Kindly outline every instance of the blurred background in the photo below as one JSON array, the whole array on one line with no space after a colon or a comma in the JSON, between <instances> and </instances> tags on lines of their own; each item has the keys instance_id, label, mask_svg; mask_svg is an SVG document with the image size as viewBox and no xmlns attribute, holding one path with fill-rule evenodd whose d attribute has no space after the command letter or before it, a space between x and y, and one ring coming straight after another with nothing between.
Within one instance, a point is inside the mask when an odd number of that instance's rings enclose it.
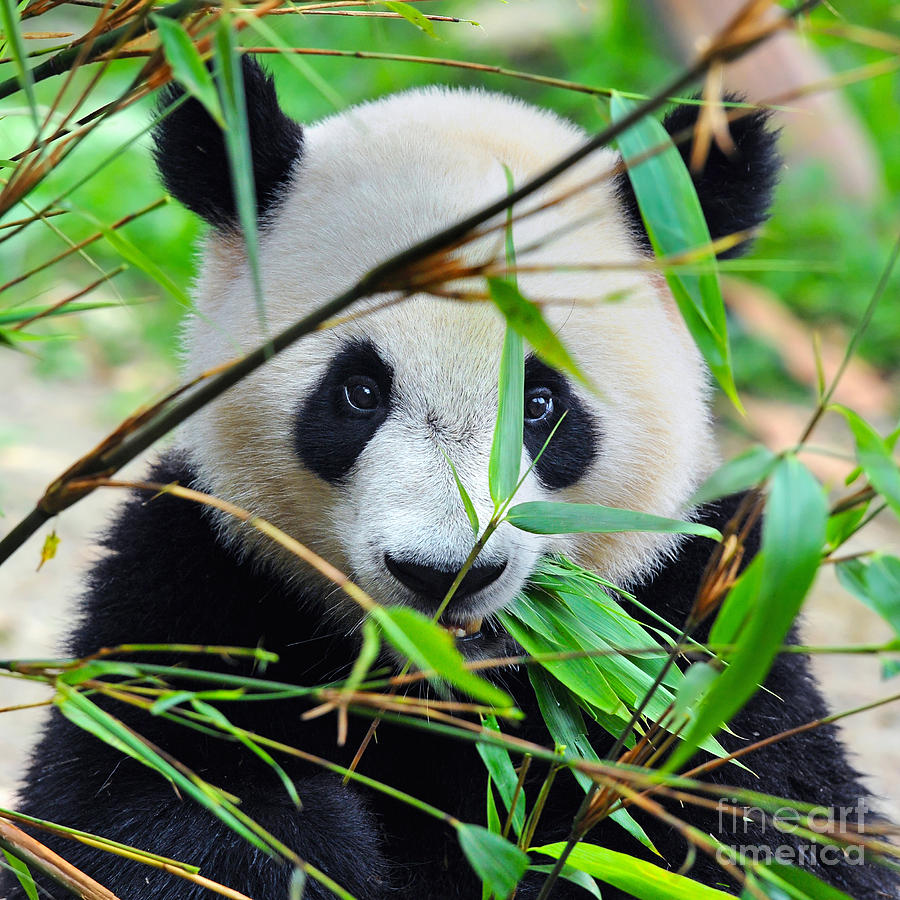
<instances>
[{"instance_id":1,"label":"blurred background","mask_svg":"<svg viewBox=\"0 0 900 900\"><path fill-rule=\"evenodd\" d=\"M737 381L749 414L742 419L724 402L717 406L725 456L757 440L778 451L796 442L815 402L816 369L812 335L817 336L826 373L833 373L866 306L900 227L897 199L900 186L900 11L891 0L830 1L795 33L782 35L728 70L725 83L754 100L775 103L787 161L773 214L747 265L725 272ZM178 330L194 269L194 246L202 231L196 219L173 202L157 204L163 195L153 172L146 133L151 106L148 100L121 111L89 136L28 198L41 206L84 179L65 201L66 215L46 219L0 245L0 315L7 309L53 303L100 281L82 300L110 302L108 308L37 322L7 348L0 329L0 528L5 532L29 510L49 482L137 407L160 397L177 383ZM512 0L449 0L421 4L424 12L463 20L433 22L436 40L403 20L331 14L269 17L265 21L287 45L469 60L593 85L649 93L665 81L738 5L724 0ZM307 122L359 101L420 84L447 83L501 90L557 110L593 132L608 120L604 99L492 74L397 61L313 56L265 57L287 111ZM0 658L52 655L72 613L80 576L94 554L91 542L119 498L98 492L54 522L60 541L57 556L36 572L46 528L0 569ZM900 343L897 277L893 278L836 396L886 432L897 425ZM900 710L895 704L849 719L844 731L885 810L900 819ZM890 627L837 585L826 569L804 616L803 638L810 644L871 643L890 639ZM823 654L814 661L834 709L846 709L898 690L898 680L882 682L876 658ZM0 805L12 806L16 777L44 710L35 709L0 715ZM805 459L827 484L839 486L850 471L852 443L839 420L826 417ZM60 40L41 34L84 31L96 11L67 5L39 18L28 48L51 47ZM28 141L30 122L14 99L0 105L0 166ZM900 553L898 522L883 514L850 551L876 547ZM111 99L127 86L142 64L135 60L112 63L99 90ZM40 701L44 693L4 684L0 706ZM49 105L58 87L52 79L37 86L38 101ZM22 204L3 221L12 222L30 212ZM96 177L85 177L109 156L113 158ZM269 43L247 33L246 46ZM140 473L139 460L124 475Z\"/></svg>"}]
</instances>

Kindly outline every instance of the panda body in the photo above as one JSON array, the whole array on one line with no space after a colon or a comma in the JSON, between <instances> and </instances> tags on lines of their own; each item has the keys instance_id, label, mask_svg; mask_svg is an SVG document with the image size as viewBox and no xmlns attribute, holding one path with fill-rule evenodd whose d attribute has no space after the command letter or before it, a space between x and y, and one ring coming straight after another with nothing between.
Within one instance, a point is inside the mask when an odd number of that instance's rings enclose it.
<instances>
[{"instance_id":1,"label":"panda body","mask_svg":"<svg viewBox=\"0 0 900 900\"><path fill-rule=\"evenodd\" d=\"M187 422L150 477L199 487L265 517L340 567L378 599L434 613L445 583L471 550L472 534L444 454L453 460L483 523L490 515L487 466L497 403L497 373L504 324L489 306L416 295L397 303L385 295L366 302L370 313L315 334L280 355ZM529 356L525 396L552 398L551 410L526 406L525 468L563 411L566 417L517 499L567 499L676 515L714 464L705 371L659 275L620 266L646 257L628 186L608 175L618 158L601 151L519 207L514 234L521 264L609 263L609 270L522 274L524 293L549 302L546 313L600 392L591 394ZM260 221L261 264L268 328L274 331L296 320L394 253L506 193L505 164L518 184L583 140L568 122L499 95L430 89L368 104L303 131L280 112L270 81L247 59L244 66ZM332 587L234 522L170 496L130 499L104 541L106 552L92 572L67 652L78 657L123 642L264 646L280 655L265 677L310 686L346 676L358 650L359 612ZM279 757L304 803L296 810L272 770L240 747L119 706L124 721L210 782L241 797L243 811L360 900L445 900L480 897L480 889L447 825L290 756ZM174 791L163 779L54 714L36 751L22 797L23 811L200 865L202 874L258 900L287 898L290 874ZM633 589L642 604L680 625L690 609L711 546L705 540L635 535L546 539L504 527L492 539L443 620L463 625L484 619L483 635L459 646L473 658L516 650L491 617L516 595L542 554L559 551ZM184 347L187 372L195 376L263 339L237 229L221 136L191 101L165 120L157 135L157 159L172 193L211 222ZM385 722L363 758L360 771L466 821L483 822L486 773L475 748ZM776 744L754 756L754 771L720 768L712 779L828 805L856 806L865 794L831 727ZM736 165L711 157L708 191L701 194L714 238L763 218L776 166L771 140L757 116L734 130L745 157ZM790 654L776 661L766 685L733 722L733 744L793 727L827 713L804 659ZM343 765L348 764L368 724L353 720L345 747L336 747L333 718L302 719L306 702L222 704L234 724ZM52 847L125 900L197 900L210 895L200 886L86 847L49 840ZM613 822L601 824L590 840L679 869L688 849L667 826L640 819L662 856L653 857ZM551 792L535 844L564 840L583 792L565 773ZM871 866L834 865L818 873L858 898L895 896L895 882ZM498 676L526 716L517 734L543 745L551 743L523 668ZM502 228L487 233L460 252L469 265L502 256ZM736 843L713 811L682 810L692 825ZM704 883L736 889L716 864L700 854L691 875ZM738 497L696 511L697 517L720 528L735 513ZM739 844L767 846L773 838L749 823ZM212 658L205 667L245 675L249 664ZM535 898L542 876L528 875L516 897ZM600 756L611 740L598 726L586 723ZM323 900L333 894L309 877L304 897ZM552 896L577 900L585 891L561 881ZM545 773L537 768L525 788L533 798ZM631 896L614 886L603 886L605 900ZM545 208L588 180L592 186ZM9 900L22 892L6 881Z\"/></svg>"}]
</instances>

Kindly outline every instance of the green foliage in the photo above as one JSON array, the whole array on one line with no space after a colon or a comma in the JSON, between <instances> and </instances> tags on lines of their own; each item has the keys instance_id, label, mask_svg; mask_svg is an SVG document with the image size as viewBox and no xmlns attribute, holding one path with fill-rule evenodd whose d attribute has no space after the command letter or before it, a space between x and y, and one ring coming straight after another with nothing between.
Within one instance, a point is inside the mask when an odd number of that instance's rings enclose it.
<instances>
[{"instance_id":1,"label":"green foliage","mask_svg":"<svg viewBox=\"0 0 900 900\"><path fill-rule=\"evenodd\" d=\"M896 635L900 639L900 560L896 557L877 553L870 560L850 559L838 564L837 569L838 578L844 587L877 613L894 629Z\"/></svg>"},{"instance_id":2,"label":"green foliage","mask_svg":"<svg viewBox=\"0 0 900 900\"><path fill-rule=\"evenodd\" d=\"M750 883L762 890L770 900L852 900L848 894L828 884L809 871L798 867L774 862L762 864L756 871L758 878L751 877ZM748 900L752 895L746 890L741 896L743 900Z\"/></svg>"},{"instance_id":3,"label":"green foliage","mask_svg":"<svg viewBox=\"0 0 900 900\"><path fill-rule=\"evenodd\" d=\"M496 785L508 814L511 810L511 827L517 836L521 834L525 819L526 799L524 789L520 789L517 798L516 791L519 780L508 751L502 747L494 744L479 743L477 749L489 772L489 786L488 792L489 800L493 797L490 787L491 781ZM500 730L495 716L482 716L482 724L496 731ZM512 807L514 797L516 797L516 805Z\"/></svg>"},{"instance_id":4,"label":"green foliage","mask_svg":"<svg viewBox=\"0 0 900 900\"><path fill-rule=\"evenodd\" d=\"M666 767L676 771L698 747L723 756L716 737L765 676L824 556L843 544L882 501L900 515L900 470L894 456L897 432L886 437L852 410L841 408L855 438L860 477L872 490L857 504L828 515L822 489L794 456L754 447L720 467L693 497L697 503L771 482L760 554L731 588L712 627L710 643L723 649L681 671L661 634L630 617L601 579L562 559L544 561L522 598L499 619L533 659L529 673L542 714L560 753L534 751L552 770L538 797L518 787L517 752L494 716L478 706L486 731L477 746L488 772L487 827L456 821L440 810L329 763L324 767L391 794L456 829L461 847L484 884L484 897L507 898L528 866L527 846L558 765L600 761L587 739L585 714L630 748L651 719L686 728ZM176 321L188 305L197 222L173 203L155 210L161 189L150 179L146 133L151 116L148 101L119 110L53 166L1 222L45 214L26 228L0 229L0 271L29 276L0 289L0 347L37 346L42 372L70 371L97 341L106 360L116 366L140 352L171 358ZM848 96L866 115L889 189L868 215L850 215L837 204L818 202L833 191L822 171L787 171L774 217L758 244L759 256L800 263L746 273L810 319L855 322L868 304L872 272L880 267L895 217L890 194L900 186L900 157L894 151L900 118L890 78L874 78L852 86ZM545 35L531 47L479 44L471 31L431 22L411 3L383 2L402 19L335 18L309 15L248 22L244 32L284 51L293 46L433 55L437 36L445 56L523 67L593 85L619 84L642 90L653 88L672 70L643 8L617 1L578 12L590 26ZM156 771L265 853L290 858L274 839L245 818L231 797L171 764L92 698L102 684L123 691L138 684L147 712L238 741L276 773L293 803L302 801L274 754L285 749L235 727L214 703L319 695L320 689L185 668L94 659L84 664L66 662L31 676L54 686L57 706L71 721ZM690 268L667 267L666 276L687 325L724 389L737 404L732 369L740 384L784 390L789 378L775 355L744 335L732 368L716 265L690 178L659 123L645 118L619 141L651 239L660 255L687 254ZM499 381L499 410L488 476L496 511L484 530L454 464L448 461L476 540L470 564L501 521L537 534L643 531L722 537L707 526L592 505L512 501L521 479L525 341L549 364L586 381L566 348L511 276L488 280L489 297L507 321ZM263 318L254 192L235 21L229 6L212 32L214 76L182 22L166 17L172 6L150 17L174 74L224 127L238 209L254 277L259 314ZM450 689L512 718L508 694L469 669L447 631L409 609L376 607L363 626L361 651L352 672L327 699L345 713L353 693L385 687L372 672L384 640L431 678L444 694ZM288 54L267 57L285 104L304 122L376 94L434 81L435 68L387 60L318 58ZM579 843L561 873L599 897L594 877L643 899L710 898L726 895L626 855ZM57 100L51 80L35 85L22 24L13 0L0 0L4 50L22 87L19 109L2 109L0 178L10 178L36 127ZM877 554L837 563L841 583L900 632L900 560ZM606 115L595 96L444 67L441 81L504 88L596 128ZM846 897L805 871L746 862L749 881L773 900ZM864 356L885 367L900 362L900 321L886 303L859 344ZM147 61L122 59L108 66L90 103L72 111L71 123L123 95ZM156 302L133 306L134 333L105 340L84 313L146 297ZM810 36L841 70L869 62L875 51L842 40ZM102 274L97 298L54 309L50 291L67 284L72 292ZM881 28L893 5L877 0L854 13L862 23ZM609 816L652 851L647 835L621 804ZM290 895L300 898L308 874L328 884L321 872L296 867ZM93 25L94 10L71 8L72 28ZM73 72L72 95L89 86L94 70ZM623 92L612 94L613 119L633 108ZM510 209L506 237L507 266L516 263ZM65 105L48 118L43 137L64 121ZM47 314L26 333L11 330L40 311ZM572 770L586 792L595 785L587 771ZM504 809L520 845L504 839ZM821 261L839 260L840 277L822 270ZM885 678L900 672L897 660L884 660ZM425 721L421 727L453 733L450 725ZM113 227L136 209L154 212ZM559 857L563 844L532 850ZM64 333L89 341L47 341ZM16 873L32 898L26 868Z\"/></svg>"},{"instance_id":5,"label":"green foliage","mask_svg":"<svg viewBox=\"0 0 900 900\"><path fill-rule=\"evenodd\" d=\"M438 685L442 679L463 691L470 696L492 705L507 709L512 706L512 700L506 693L474 674L467 668L449 633L418 612L408 607L376 607L370 614L393 646L421 670L436 672Z\"/></svg>"},{"instance_id":6,"label":"green foliage","mask_svg":"<svg viewBox=\"0 0 900 900\"><path fill-rule=\"evenodd\" d=\"M650 117L645 117L618 138L619 149L628 166L628 174L650 240L656 254L661 257L689 254L691 266L699 271L687 272L667 267L665 276L686 325L722 389L737 407L741 409L734 382L724 306L708 227L691 177L680 154L661 123ZM636 107L635 103L614 92L611 101L611 113L614 120L622 119Z\"/></svg>"},{"instance_id":7,"label":"green foliage","mask_svg":"<svg viewBox=\"0 0 900 900\"><path fill-rule=\"evenodd\" d=\"M568 857L568 864L641 900L726 900L733 895L700 884L686 877L622 853L585 843L579 843ZM566 846L563 842L534 848L534 852L557 858Z\"/></svg>"},{"instance_id":8,"label":"green foliage","mask_svg":"<svg viewBox=\"0 0 900 900\"><path fill-rule=\"evenodd\" d=\"M456 828L460 844L466 857L473 869L480 877L488 890L499 900L505 900L513 891L527 868L529 861L528 856L514 844L483 827L470 824L461 824Z\"/></svg>"},{"instance_id":9,"label":"green foliage","mask_svg":"<svg viewBox=\"0 0 900 900\"><path fill-rule=\"evenodd\" d=\"M13 871L19 883L27 896L28 900L38 900L38 895L35 883L26 864L22 861L4 849L3 853L8 865Z\"/></svg>"},{"instance_id":10,"label":"green foliage","mask_svg":"<svg viewBox=\"0 0 900 900\"><path fill-rule=\"evenodd\" d=\"M723 657L728 666L713 684L684 735L683 742L673 753L665 766L670 771L685 763L702 740L727 723L763 681L818 571L825 538L826 503L822 489L807 469L793 457L788 456L779 461L773 473L760 553L739 581L753 586L741 595L743 601L738 608L742 623L734 632L735 649ZM734 608L730 614L737 619Z\"/></svg>"},{"instance_id":11,"label":"green foliage","mask_svg":"<svg viewBox=\"0 0 900 900\"><path fill-rule=\"evenodd\" d=\"M636 511L602 506L598 504L560 503L546 501L532 501L512 506L507 515L507 520L520 530L541 534L642 532L689 534L698 535L715 540L721 540L721 534L714 528L699 523L668 519Z\"/></svg>"},{"instance_id":12,"label":"green foliage","mask_svg":"<svg viewBox=\"0 0 900 900\"><path fill-rule=\"evenodd\" d=\"M524 353L522 336L509 325L506 330L500 366L498 414L491 450L489 466L489 482L491 497L498 506L511 498L518 484L522 454L523 436L524 384Z\"/></svg>"}]
</instances>

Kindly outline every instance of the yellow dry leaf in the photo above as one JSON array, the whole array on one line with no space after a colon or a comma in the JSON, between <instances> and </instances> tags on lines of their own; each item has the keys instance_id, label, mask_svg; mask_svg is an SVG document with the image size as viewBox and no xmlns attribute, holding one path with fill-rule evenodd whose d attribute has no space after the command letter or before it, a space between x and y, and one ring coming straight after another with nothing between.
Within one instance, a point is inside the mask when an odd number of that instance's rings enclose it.
<instances>
[{"instance_id":1,"label":"yellow dry leaf","mask_svg":"<svg viewBox=\"0 0 900 900\"><path fill-rule=\"evenodd\" d=\"M44 564L55 557L60 540L61 541L54 528L46 537L42 547L40 561L37 570L39 571Z\"/></svg>"}]
</instances>

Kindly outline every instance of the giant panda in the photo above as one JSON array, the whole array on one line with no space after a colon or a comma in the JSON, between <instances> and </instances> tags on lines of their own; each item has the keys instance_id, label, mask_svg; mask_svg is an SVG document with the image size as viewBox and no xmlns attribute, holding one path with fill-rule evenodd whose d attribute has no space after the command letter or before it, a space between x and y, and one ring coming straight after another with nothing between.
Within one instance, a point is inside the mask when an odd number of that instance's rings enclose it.
<instances>
[{"instance_id":1,"label":"giant panda","mask_svg":"<svg viewBox=\"0 0 900 900\"><path fill-rule=\"evenodd\" d=\"M473 545L470 525L445 457L452 458L482 522L489 518L488 461L497 407L497 373L505 324L490 305L415 294L394 304L379 296L355 308L369 311L301 340L189 420L148 477L195 487L261 515L329 560L380 601L432 613ZM376 264L507 192L506 167L518 185L585 140L582 131L557 116L501 94L434 87L390 96L302 128L280 109L271 79L247 57L243 65L257 203L265 325L257 314L221 132L194 99L183 103L155 129L155 157L166 188L210 224L184 339L185 374L191 378L235 356L346 288ZM716 466L707 373L661 276L641 264L651 254L633 196L613 150L600 150L520 206L513 234L523 264L610 263L608 269L522 273L522 290L545 303L547 317L598 389L594 393L529 354L526 362L524 464L530 465L553 427L566 415L517 497L592 502L679 517L696 486ZM310 686L345 676L357 652L360 614L332 584L232 519L172 496L131 498L104 539L105 552L92 571L65 653L78 657L125 642L263 646L279 655L265 677ZM239 746L118 706L123 721L210 782L241 798L243 811L360 900L477 898L481 891L451 828L405 805L291 758L280 759L303 801L296 809L272 769ZM291 870L268 859L162 778L52 713L21 792L21 811L199 865L202 874L257 900L287 900ZM634 592L641 604L679 625L687 614L712 545L707 539L640 534L546 538L503 527L492 537L443 617L469 658L513 654L517 648L491 615L512 601L544 554L560 552ZM484 822L485 770L473 746L382 722L359 770L470 822ZM818 804L857 807L866 794L833 729L825 726L758 751L745 768L721 767L712 778ZM733 123L734 155L713 151L695 183L713 238L754 227L765 219L779 163L764 115L752 114ZM732 722L731 748L823 716L827 710L803 657L788 654L775 663L766 686ZM368 723L352 721L347 744L338 747L332 717L303 720L306 702L231 703L226 710L236 724L347 765ZM42 833L41 839L124 900L200 900L208 890L156 869ZM615 824L600 825L588 839L677 870L689 859L686 845L670 826L641 819L660 855L653 856ZM835 863L816 872L860 900L897 895L894 877L876 866ZM564 840L583 793L571 776L561 773L550 796L535 843ZM497 676L526 715L516 734L551 745L524 668L507 668ZM469 264L502 255L502 227L455 251ZM736 893L739 887L701 852L688 871L695 880ZM735 837L713 811L683 807L675 812L730 845ZM741 822L741 845L790 844L795 838ZM692 511L696 518L722 528L736 510L738 497ZM696 106L671 111L667 130L681 134L695 122ZM517 890L519 900L536 897L543 876L530 872ZM584 889L560 880L553 897L588 897ZM303 895L310 900L334 896L311 878ZM602 756L610 737L593 723L589 734ZM249 666L213 657L208 665L240 673ZM18 900L24 892L7 876L6 897ZM604 900L631 895L603 885Z\"/></svg>"}]
</instances>

